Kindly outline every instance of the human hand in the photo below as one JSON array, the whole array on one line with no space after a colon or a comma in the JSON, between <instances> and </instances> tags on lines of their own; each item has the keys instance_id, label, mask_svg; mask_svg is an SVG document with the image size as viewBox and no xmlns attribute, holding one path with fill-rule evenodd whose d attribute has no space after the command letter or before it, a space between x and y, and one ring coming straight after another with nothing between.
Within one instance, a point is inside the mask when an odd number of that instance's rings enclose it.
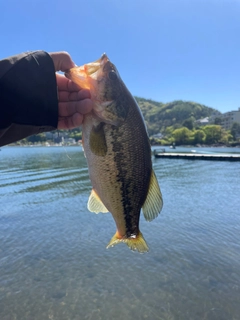
<instances>
[{"instance_id":1,"label":"human hand","mask_svg":"<svg viewBox=\"0 0 240 320\"><path fill-rule=\"evenodd\" d=\"M64 75L56 73L56 78L58 90L58 129L71 129L77 127L81 125L83 120L83 116L91 111L93 106L89 90L84 89L80 89L78 85L73 82L65 77ZM67 52L55 52L53 53L49 53L53 61L55 67L55 71L65 71L76 66Z\"/></svg>"}]
</instances>

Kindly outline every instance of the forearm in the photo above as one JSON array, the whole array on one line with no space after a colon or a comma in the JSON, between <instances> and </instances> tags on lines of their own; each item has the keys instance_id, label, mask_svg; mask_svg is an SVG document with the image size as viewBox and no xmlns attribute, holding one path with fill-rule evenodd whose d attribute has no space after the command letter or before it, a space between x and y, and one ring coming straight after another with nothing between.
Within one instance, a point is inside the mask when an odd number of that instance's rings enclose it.
<instances>
[{"instance_id":1,"label":"forearm","mask_svg":"<svg viewBox=\"0 0 240 320\"><path fill-rule=\"evenodd\" d=\"M27 136L41 132L53 130L57 128L58 116L58 107L57 88L54 65L52 59L46 52L39 51L22 54L0 61L0 146L19 140Z\"/></svg>"}]
</instances>

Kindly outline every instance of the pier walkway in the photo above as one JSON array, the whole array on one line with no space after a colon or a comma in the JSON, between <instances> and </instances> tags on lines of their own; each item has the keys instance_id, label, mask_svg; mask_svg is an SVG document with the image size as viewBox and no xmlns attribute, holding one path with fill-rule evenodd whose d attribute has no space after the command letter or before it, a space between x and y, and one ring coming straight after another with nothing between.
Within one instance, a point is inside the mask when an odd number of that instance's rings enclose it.
<instances>
[{"instance_id":1,"label":"pier walkway","mask_svg":"<svg viewBox=\"0 0 240 320\"><path fill-rule=\"evenodd\" d=\"M164 158L179 159L198 160L204 160L223 161L240 161L240 154L219 154L211 153L213 154L207 153L208 154L200 153L180 153L172 152L174 153L164 152L157 152L156 149L154 153L153 153L156 158Z\"/></svg>"}]
</instances>

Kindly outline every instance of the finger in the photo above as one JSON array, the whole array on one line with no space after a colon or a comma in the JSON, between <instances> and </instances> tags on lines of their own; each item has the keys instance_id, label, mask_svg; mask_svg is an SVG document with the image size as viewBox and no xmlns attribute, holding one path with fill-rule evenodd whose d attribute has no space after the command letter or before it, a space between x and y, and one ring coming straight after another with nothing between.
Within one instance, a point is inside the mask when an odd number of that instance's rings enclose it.
<instances>
[{"instance_id":1,"label":"finger","mask_svg":"<svg viewBox=\"0 0 240 320\"><path fill-rule=\"evenodd\" d=\"M77 127L81 125L83 120L83 115L79 114L80 113L75 113L70 117L60 118L58 122L58 129L72 129Z\"/></svg>"},{"instance_id":2,"label":"finger","mask_svg":"<svg viewBox=\"0 0 240 320\"><path fill-rule=\"evenodd\" d=\"M58 98L60 102L78 101L90 98L90 92L87 90L83 89L83 90L71 92L67 91L59 91L58 94Z\"/></svg>"},{"instance_id":3,"label":"finger","mask_svg":"<svg viewBox=\"0 0 240 320\"><path fill-rule=\"evenodd\" d=\"M67 117L71 116L76 113L83 114L83 115L88 113L91 112L91 111L93 107L93 102L89 99L86 99L78 101L63 102L59 102L59 117Z\"/></svg>"},{"instance_id":4,"label":"finger","mask_svg":"<svg viewBox=\"0 0 240 320\"><path fill-rule=\"evenodd\" d=\"M60 91L71 91L69 92L75 91L79 91L81 88L76 84L72 81L65 77L64 75L56 73L56 79L59 92Z\"/></svg>"},{"instance_id":5,"label":"finger","mask_svg":"<svg viewBox=\"0 0 240 320\"><path fill-rule=\"evenodd\" d=\"M74 67L75 65L71 58L70 54L67 52L64 51L60 52L55 52L49 53L53 61L55 69L55 71L63 71L63 72L69 69Z\"/></svg>"}]
</instances>

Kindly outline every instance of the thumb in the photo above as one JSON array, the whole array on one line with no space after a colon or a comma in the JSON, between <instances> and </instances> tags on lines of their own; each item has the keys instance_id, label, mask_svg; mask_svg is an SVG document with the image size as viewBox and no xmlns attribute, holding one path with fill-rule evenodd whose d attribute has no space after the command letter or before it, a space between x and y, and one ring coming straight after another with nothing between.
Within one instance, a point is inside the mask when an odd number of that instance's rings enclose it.
<instances>
[{"instance_id":1,"label":"thumb","mask_svg":"<svg viewBox=\"0 0 240 320\"><path fill-rule=\"evenodd\" d=\"M63 71L63 72L71 68L75 67L75 65L71 58L70 54L67 52L64 51L60 52L55 52L49 53L53 61L55 69L55 71Z\"/></svg>"}]
</instances>

